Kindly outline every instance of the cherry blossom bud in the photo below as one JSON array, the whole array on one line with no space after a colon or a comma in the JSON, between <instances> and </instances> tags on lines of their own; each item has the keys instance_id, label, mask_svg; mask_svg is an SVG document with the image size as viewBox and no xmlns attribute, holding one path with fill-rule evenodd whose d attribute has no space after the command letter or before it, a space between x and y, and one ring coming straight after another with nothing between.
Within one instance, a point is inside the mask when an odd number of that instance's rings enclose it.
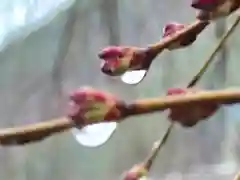
<instances>
[{"instance_id":1,"label":"cherry blossom bud","mask_svg":"<svg viewBox=\"0 0 240 180\"><path fill-rule=\"evenodd\" d=\"M184 105L176 107L170 109L170 112L169 116L170 120L178 122L182 125L186 127L190 127L195 125L200 121L210 117L211 116L218 110L220 104L212 103L207 102L209 103L200 103ZM168 90L167 95L172 95L170 96L177 95L186 95L194 93L201 92L201 91L194 89L188 89L174 88Z\"/></svg>"},{"instance_id":2,"label":"cherry blossom bud","mask_svg":"<svg viewBox=\"0 0 240 180\"><path fill-rule=\"evenodd\" d=\"M137 84L139 83L144 79L153 60L156 56L156 54L150 52L148 48L144 49L143 48L131 47L120 47L112 46L104 49L100 52L98 56L102 61L101 67L101 71L105 74L111 76L122 76L121 79L124 83L131 84Z\"/></svg>"},{"instance_id":3,"label":"cherry blossom bud","mask_svg":"<svg viewBox=\"0 0 240 180\"><path fill-rule=\"evenodd\" d=\"M71 130L76 140L82 145L89 147L96 147L102 145L108 141L115 131L117 127L117 122L121 119L123 111L125 106L124 102L119 101L116 97L108 93L92 89L93 88L83 88L73 92L70 96L70 100L68 108L68 117L75 123L76 127Z\"/></svg>"},{"instance_id":4,"label":"cherry blossom bud","mask_svg":"<svg viewBox=\"0 0 240 180\"><path fill-rule=\"evenodd\" d=\"M186 36L185 36L176 42L172 43L168 48L170 50L178 49L186 47L194 43L197 37L202 31L206 26L208 24L203 24L197 29L196 29ZM175 22L171 22L173 23L169 23L164 27L163 32L163 38L174 35L177 32L185 28L186 26L187 25L177 23Z\"/></svg>"},{"instance_id":5,"label":"cherry blossom bud","mask_svg":"<svg viewBox=\"0 0 240 180\"><path fill-rule=\"evenodd\" d=\"M101 121L107 122L111 121L115 121L119 119L121 116L121 111L120 109L123 105L123 103L119 101L116 97L108 93L107 93L89 88L83 88L73 92L70 96L70 100L68 110L68 115L77 125L82 126L83 126L91 124L98 123Z\"/></svg>"},{"instance_id":6,"label":"cherry blossom bud","mask_svg":"<svg viewBox=\"0 0 240 180\"><path fill-rule=\"evenodd\" d=\"M120 47L112 46L104 49L98 54L99 58L103 61L101 67L101 71L106 74L112 76L119 76L130 70L135 70L144 69L145 67L146 61L148 60L147 55L144 49L135 47Z\"/></svg>"}]
</instances>

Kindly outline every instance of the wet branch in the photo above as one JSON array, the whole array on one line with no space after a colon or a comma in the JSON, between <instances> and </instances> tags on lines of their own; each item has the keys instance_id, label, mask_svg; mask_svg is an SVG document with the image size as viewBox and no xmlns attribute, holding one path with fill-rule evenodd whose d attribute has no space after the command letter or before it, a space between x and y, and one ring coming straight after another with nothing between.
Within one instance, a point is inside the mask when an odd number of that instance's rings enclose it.
<instances>
[{"instance_id":1,"label":"wet branch","mask_svg":"<svg viewBox=\"0 0 240 180\"><path fill-rule=\"evenodd\" d=\"M196 85L208 68L211 63L213 62L214 58L226 41L234 31L239 23L240 21L240 17L237 17L236 21L234 23L231 27L221 39L211 54L205 62L205 63L198 73L197 73L189 83L187 87L188 88L190 88ZM174 126L173 125L175 124L171 123L169 126L162 139L160 139L153 144L152 150L148 157L146 159L144 163L144 166L147 171L149 171L158 154L161 149L166 143L172 130Z\"/></svg>"},{"instance_id":2,"label":"wet branch","mask_svg":"<svg viewBox=\"0 0 240 180\"><path fill-rule=\"evenodd\" d=\"M195 95L178 96L170 97L165 97L149 99L139 100L132 103L126 103L127 114L121 119L123 120L130 116L140 115L160 111L177 106L190 103L196 103L204 101L213 101L225 103L226 102L231 102L238 103L240 100L240 90L233 91L225 90L223 91L212 91L199 93ZM4 146L11 145L23 145L28 143L37 142L42 140L54 134L76 127L72 120L65 117L61 118L52 120L45 122L13 128L0 129L0 144ZM165 48L169 45L185 35L193 31L202 29L204 24L205 27L209 23L205 21L196 21L196 22L186 27L185 29L178 32L172 36L165 38L160 42L154 45L149 46L153 48L158 51ZM200 78L207 68L215 55L221 47L231 33L232 33L239 21L239 17L234 25L228 32L221 41L207 61L205 65L201 70L194 78L188 86L193 86ZM164 144L163 142L158 144ZM155 157L154 155L149 157Z\"/></svg>"}]
</instances>

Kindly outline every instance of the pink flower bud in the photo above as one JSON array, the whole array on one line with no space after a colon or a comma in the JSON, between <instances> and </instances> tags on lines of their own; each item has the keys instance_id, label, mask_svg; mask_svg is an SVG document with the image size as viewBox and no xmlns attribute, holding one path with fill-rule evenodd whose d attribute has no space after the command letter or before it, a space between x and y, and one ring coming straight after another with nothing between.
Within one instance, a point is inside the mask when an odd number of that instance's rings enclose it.
<instances>
[{"instance_id":1,"label":"pink flower bud","mask_svg":"<svg viewBox=\"0 0 240 180\"><path fill-rule=\"evenodd\" d=\"M105 74L111 76L120 76L124 74L126 72L130 70L138 70L145 69L149 67L154 57L150 57L145 49L134 47L120 47L113 46L103 49L98 55L99 57L102 61L101 67L101 71Z\"/></svg>"},{"instance_id":2,"label":"pink flower bud","mask_svg":"<svg viewBox=\"0 0 240 180\"><path fill-rule=\"evenodd\" d=\"M178 41L174 43L171 44L168 48L169 50L180 49L178 48L183 48L190 45L196 40L198 34L199 33L195 32L190 34L189 35L184 37ZM169 23L164 27L163 32L163 38L168 37L166 36L170 36L176 33L176 32L185 28L185 25L183 24L181 24L173 22L174 23Z\"/></svg>"},{"instance_id":3,"label":"pink flower bud","mask_svg":"<svg viewBox=\"0 0 240 180\"><path fill-rule=\"evenodd\" d=\"M81 127L84 126L91 124L97 123L101 121L103 122L110 121L115 121L121 118L121 108L123 108L124 104L125 103L120 102L116 97L108 93L107 93L89 88L83 88L73 92L70 96L70 100L68 108L68 117L70 117L75 123Z\"/></svg>"},{"instance_id":4,"label":"pink flower bud","mask_svg":"<svg viewBox=\"0 0 240 180\"><path fill-rule=\"evenodd\" d=\"M218 110L220 104L212 103L207 102L209 103L200 103L184 105L176 107L170 109L170 113L169 116L170 120L178 122L182 125L188 127L194 126L195 125L200 121L210 117L211 116ZM184 89L178 88L168 89L167 95L171 95L169 96L176 95L185 95L199 92L199 90L191 89Z\"/></svg>"}]
</instances>

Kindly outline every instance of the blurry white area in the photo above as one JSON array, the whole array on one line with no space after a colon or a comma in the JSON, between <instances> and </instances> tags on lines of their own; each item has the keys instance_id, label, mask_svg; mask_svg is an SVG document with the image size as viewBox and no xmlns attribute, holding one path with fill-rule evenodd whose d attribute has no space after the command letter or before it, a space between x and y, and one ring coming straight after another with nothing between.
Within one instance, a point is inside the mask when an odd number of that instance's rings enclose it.
<instances>
[{"instance_id":1,"label":"blurry white area","mask_svg":"<svg viewBox=\"0 0 240 180\"><path fill-rule=\"evenodd\" d=\"M205 180L212 180L219 179L219 176L223 178L221 179L231 179L237 174L239 169L238 168L236 163L232 162L228 162L221 164L209 165L205 165L192 168L191 169L189 173L173 172L168 174L163 178L160 179L167 180L191 180L195 179L196 180L200 179Z\"/></svg>"},{"instance_id":2,"label":"blurry white area","mask_svg":"<svg viewBox=\"0 0 240 180\"><path fill-rule=\"evenodd\" d=\"M235 162L231 161L227 162L221 164L205 165L196 167L191 169L193 173L198 174L196 173L201 174L207 174L212 175L210 174L225 175L231 175L235 174L238 170L238 166Z\"/></svg>"},{"instance_id":3,"label":"blurry white area","mask_svg":"<svg viewBox=\"0 0 240 180\"><path fill-rule=\"evenodd\" d=\"M1 0L0 7L0 51L8 44L12 41L17 39L26 37L27 35L36 30L43 25L48 23L50 21L56 16L58 12L66 9L70 7L76 0Z\"/></svg>"}]
</instances>

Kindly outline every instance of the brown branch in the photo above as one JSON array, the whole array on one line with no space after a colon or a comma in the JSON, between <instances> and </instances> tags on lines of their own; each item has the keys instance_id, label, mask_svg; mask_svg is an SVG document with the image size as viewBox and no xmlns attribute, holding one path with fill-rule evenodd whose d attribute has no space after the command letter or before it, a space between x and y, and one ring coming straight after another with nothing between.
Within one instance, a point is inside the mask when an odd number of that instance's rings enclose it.
<instances>
[{"instance_id":1,"label":"brown branch","mask_svg":"<svg viewBox=\"0 0 240 180\"><path fill-rule=\"evenodd\" d=\"M221 90L207 91L199 92L195 94L178 95L170 96L155 98L148 99L138 100L129 105L128 106L129 111L127 117L146 114L155 112L159 111L163 111L174 107L180 107L184 105L189 105L201 103L208 103L208 102L221 104L225 105L237 103L240 103L240 89L238 90L230 90L226 89L228 90Z\"/></svg>"},{"instance_id":2,"label":"brown branch","mask_svg":"<svg viewBox=\"0 0 240 180\"><path fill-rule=\"evenodd\" d=\"M227 104L239 103L240 101L240 89L238 90L224 90L200 92L196 94L188 94L183 96L181 95L175 95L171 97L160 98L144 100L136 102L135 105L139 104L139 106L144 106L145 112L146 113L150 113L157 110L162 110L178 106L189 104L193 104L201 102L209 102L213 103L214 102L218 103ZM133 173L139 178L144 175L145 177L146 175L145 171L149 172L153 163L156 158L159 151L164 145L166 142L169 136L174 124L172 122L162 140L159 140L155 142L151 151L149 155L144 162L134 166L133 169L134 169ZM123 180L129 180L128 176L132 174L132 169L126 173L124 177L126 178ZM143 175L142 172L143 171L145 172ZM136 113L133 114L136 115ZM134 168L137 167L139 168Z\"/></svg>"},{"instance_id":3,"label":"brown branch","mask_svg":"<svg viewBox=\"0 0 240 180\"><path fill-rule=\"evenodd\" d=\"M69 129L75 126L72 121L64 117L58 119L52 120L46 122L14 128L0 129L0 145L22 145L33 142L37 142L46 138L52 135ZM172 107L181 105L187 103L191 103L210 100L217 101L235 100L239 101L239 91L221 91L219 92L207 92L206 94L202 93L195 95L188 96L181 97L183 96L167 97L150 99L137 101L131 104L127 105L128 113L125 117L130 116L144 114L167 109ZM158 50L165 47L174 42L185 35L203 26L203 23L207 25L208 22L197 21L183 30L178 32L174 35L170 37L164 38L164 40L157 44L153 45L154 49ZM201 77L201 72L200 75L196 75Z\"/></svg>"},{"instance_id":4,"label":"brown branch","mask_svg":"<svg viewBox=\"0 0 240 180\"><path fill-rule=\"evenodd\" d=\"M203 102L215 102L225 104L231 104L240 102L240 90L220 90L216 91L212 91L200 92L196 94L192 94L181 96L183 95L177 95L170 97L171 96L157 98L147 99L136 101L127 107L135 107L130 109L129 113L123 120L128 117L133 116L156 112L171 108L188 104L193 104ZM67 130L75 126L72 121L64 117L61 118L41 123L37 123L32 125L22 126L24 127L9 128L0 130L0 144L5 145L19 145L32 142L43 139L48 136L62 131Z\"/></svg>"},{"instance_id":5,"label":"brown branch","mask_svg":"<svg viewBox=\"0 0 240 180\"><path fill-rule=\"evenodd\" d=\"M3 145L23 145L27 143L40 141L52 135L73 127L72 121L71 121L66 118L59 118L61 119L52 120L44 123L40 123L16 128L9 128L1 130L0 131L0 144ZM164 39L157 43L149 46L153 51L159 52L170 45L171 44L190 33L197 30L199 31L204 30L205 26L209 24L208 22L196 21L196 22L183 29L172 36L164 38Z\"/></svg>"},{"instance_id":6,"label":"brown branch","mask_svg":"<svg viewBox=\"0 0 240 180\"><path fill-rule=\"evenodd\" d=\"M55 119L45 122L38 123L31 125L21 126L23 127L8 128L0 130L0 144L3 145L23 145L28 143L37 142L42 140L54 134L62 132L71 128L75 126L74 125L72 121L64 117L56 119Z\"/></svg>"},{"instance_id":7,"label":"brown branch","mask_svg":"<svg viewBox=\"0 0 240 180\"><path fill-rule=\"evenodd\" d=\"M225 35L223 36L217 45L214 50L206 61L202 68L200 70L193 78L189 83L187 87L188 88L190 88L196 85L197 83L206 71L211 63L212 61L213 63L214 58L226 41L234 31L239 23L240 19L240 16L237 18L235 22ZM164 146L167 141L170 134L174 126L173 125L175 124L171 123L164 135L162 139L160 139L153 144L152 150L149 156L145 161L144 165L146 169L147 170L149 171L153 163L162 147Z\"/></svg>"}]
</instances>

